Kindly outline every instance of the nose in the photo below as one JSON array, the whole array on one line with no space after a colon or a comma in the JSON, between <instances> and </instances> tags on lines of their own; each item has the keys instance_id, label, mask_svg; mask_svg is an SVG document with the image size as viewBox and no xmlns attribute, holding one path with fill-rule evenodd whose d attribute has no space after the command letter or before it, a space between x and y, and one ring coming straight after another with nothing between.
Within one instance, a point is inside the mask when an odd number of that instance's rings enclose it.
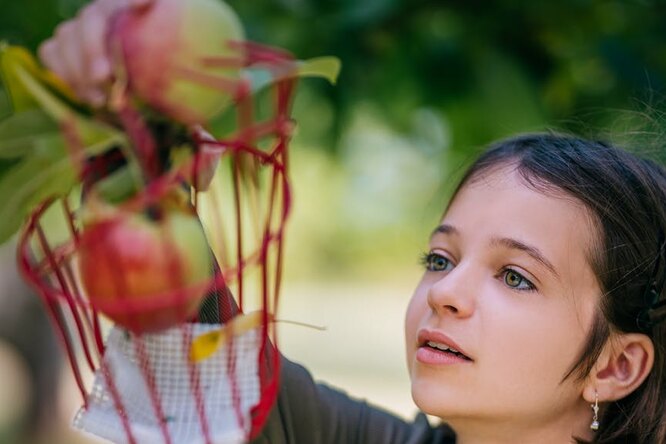
<instances>
[{"instance_id":1,"label":"nose","mask_svg":"<svg viewBox=\"0 0 666 444\"><path fill-rule=\"evenodd\" d=\"M476 307L477 300L476 295L480 286L480 277L474 273L469 265L458 264L454 269L443 275L431 284L428 290L427 297L428 304L433 311L441 315L448 314L460 318L466 318L473 314Z\"/></svg>"}]
</instances>

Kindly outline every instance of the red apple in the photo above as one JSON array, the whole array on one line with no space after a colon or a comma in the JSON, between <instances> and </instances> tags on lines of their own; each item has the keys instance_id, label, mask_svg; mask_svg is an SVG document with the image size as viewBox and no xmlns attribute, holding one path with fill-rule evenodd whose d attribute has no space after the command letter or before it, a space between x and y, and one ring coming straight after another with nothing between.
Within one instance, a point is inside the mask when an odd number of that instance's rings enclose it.
<instances>
[{"instance_id":1,"label":"red apple","mask_svg":"<svg viewBox=\"0 0 666 444\"><path fill-rule=\"evenodd\" d=\"M234 11L221 0L156 0L144 8L126 8L119 13L111 26L109 43L111 55L119 56L122 71L126 74L130 91L157 110L185 124L204 123L222 111L232 102L244 55L237 48L232 48L229 42L241 42L244 38L242 26ZM236 61L223 66L212 66L204 61L212 58ZM216 86L206 85L206 79L215 79ZM227 87L217 84L220 79L227 82Z\"/></svg>"},{"instance_id":2,"label":"red apple","mask_svg":"<svg viewBox=\"0 0 666 444\"><path fill-rule=\"evenodd\" d=\"M78 247L78 261L82 285L92 306L118 324L136 333L152 332L171 327L194 316L206 292L213 269L211 254L200 222L196 216L187 211L170 209L157 221L143 214L112 212L85 225Z\"/></svg>"}]
</instances>

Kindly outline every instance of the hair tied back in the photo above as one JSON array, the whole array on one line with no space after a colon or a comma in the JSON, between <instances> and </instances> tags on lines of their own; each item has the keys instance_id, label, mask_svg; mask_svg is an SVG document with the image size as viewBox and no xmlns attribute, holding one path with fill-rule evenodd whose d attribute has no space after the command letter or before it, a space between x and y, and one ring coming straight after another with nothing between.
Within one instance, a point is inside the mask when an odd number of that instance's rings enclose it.
<instances>
[{"instance_id":1,"label":"hair tied back","mask_svg":"<svg viewBox=\"0 0 666 444\"><path fill-rule=\"evenodd\" d=\"M652 271L650 280L644 294L645 308L638 313L637 318L637 325L640 331L646 333L651 333L653 328L658 324L666 319L666 299L660 299L660 296L664 289L666 278L666 272L659 278L659 271L662 264L665 260L666 250L666 240L662 231L659 238L660 248Z\"/></svg>"}]
</instances>

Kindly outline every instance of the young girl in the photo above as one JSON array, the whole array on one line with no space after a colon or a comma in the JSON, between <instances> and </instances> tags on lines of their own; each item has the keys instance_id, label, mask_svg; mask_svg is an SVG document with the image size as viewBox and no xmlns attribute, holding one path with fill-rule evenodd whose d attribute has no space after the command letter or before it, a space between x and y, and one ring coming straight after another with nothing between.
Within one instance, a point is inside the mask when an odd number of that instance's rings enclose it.
<instances>
[{"instance_id":1,"label":"young girl","mask_svg":"<svg viewBox=\"0 0 666 444\"><path fill-rule=\"evenodd\" d=\"M323 385L315 384L305 369L284 359L280 396L257 443L411 443L666 443L666 322L661 322L666 316L666 171L654 163L600 142L553 134L519 136L494 145L473 164L463 178L433 233L423 258L424 274L411 299L405 321L406 354L414 400L422 412L442 419L442 424L432 428L422 413L411 424ZM45 63L71 83L80 95L98 103L109 75L101 43L103 24L112 6L132 2L104 0L89 5L78 18L64 25L40 52ZM82 49L71 36L87 44Z\"/></svg>"},{"instance_id":2,"label":"young girl","mask_svg":"<svg viewBox=\"0 0 666 444\"><path fill-rule=\"evenodd\" d=\"M547 443L585 442L602 443L666 443L665 329L664 283L666 279L666 171L655 164L600 142L552 134L527 135L500 142L480 157L464 176L433 235L423 260L425 271L408 307L405 325L406 348L414 401L423 412L441 418L445 424L431 429L422 414L410 425L325 387L315 385L304 370L286 362L281 396L260 442L327 443Z\"/></svg>"}]
</instances>

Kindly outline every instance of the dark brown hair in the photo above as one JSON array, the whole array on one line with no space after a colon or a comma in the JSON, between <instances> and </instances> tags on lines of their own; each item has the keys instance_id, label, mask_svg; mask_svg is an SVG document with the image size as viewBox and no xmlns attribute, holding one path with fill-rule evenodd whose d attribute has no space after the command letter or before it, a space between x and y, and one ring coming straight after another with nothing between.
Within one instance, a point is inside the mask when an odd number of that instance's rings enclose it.
<instances>
[{"instance_id":1,"label":"dark brown hair","mask_svg":"<svg viewBox=\"0 0 666 444\"><path fill-rule=\"evenodd\" d=\"M498 167L513 166L528 186L542 193L564 193L583 203L593 216L598 232L598 240L587 256L602 291L599 310L579 359L565 377L584 378L590 371L612 331L646 333L655 345L655 360L652 370L641 386L628 396L607 406L593 441L599 444L622 443L662 444L666 442L666 326L666 322L652 326L640 323L654 301L645 297L650 294L660 300L665 298L666 263L663 241L666 230L666 170L654 162L602 142L549 133L524 135L499 142L479 157L464 175L453 196L467 183Z\"/></svg>"}]
</instances>

